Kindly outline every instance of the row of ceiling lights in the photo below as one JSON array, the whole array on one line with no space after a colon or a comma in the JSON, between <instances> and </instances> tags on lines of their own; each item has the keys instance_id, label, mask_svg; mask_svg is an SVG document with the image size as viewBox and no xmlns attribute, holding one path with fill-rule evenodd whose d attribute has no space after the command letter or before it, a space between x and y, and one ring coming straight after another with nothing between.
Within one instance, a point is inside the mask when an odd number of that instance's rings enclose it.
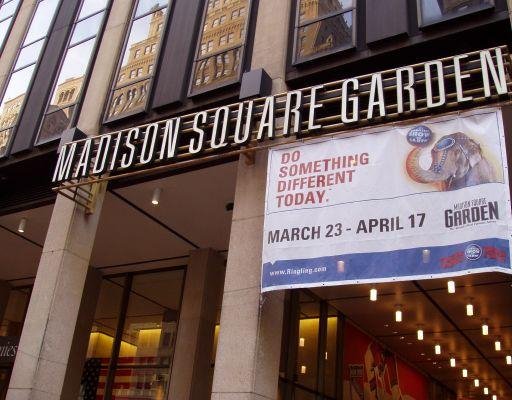
<instances>
[{"instance_id":1,"label":"row of ceiling lights","mask_svg":"<svg viewBox=\"0 0 512 400\"><path fill-rule=\"evenodd\" d=\"M402 322L403 318L402 304L397 304L395 307L395 322ZM466 316L474 316L474 307L472 303L472 299L467 299L469 300L466 306ZM447 283L447 287L448 293L452 294L456 292L456 286L454 280L449 280ZM374 287L370 289L370 301L377 301L378 297L378 290ZM482 326L482 335L487 336L489 335L489 327L485 320ZM420 341L424 340L424 330L418 327L417 334L417 339ZM501 351L501 342L499 336L494 343L496 351ZM438 342L434 347L434 351L436 355L440 355L442 351L441 346ZM456 358L452 355L450 355L450 367L455 368L456 366ZM512 355L507 355L505 358L507 365L512 365ZM469 375L467 368L462 368L462 377L466 379ZM476 376L473 381L475 387L480 387L480 381ZM484 386L483 391L484 395L489 395L489 388ZM497 400L497 394L492 394L492 400Z\"/></svg>"}]
</instances>

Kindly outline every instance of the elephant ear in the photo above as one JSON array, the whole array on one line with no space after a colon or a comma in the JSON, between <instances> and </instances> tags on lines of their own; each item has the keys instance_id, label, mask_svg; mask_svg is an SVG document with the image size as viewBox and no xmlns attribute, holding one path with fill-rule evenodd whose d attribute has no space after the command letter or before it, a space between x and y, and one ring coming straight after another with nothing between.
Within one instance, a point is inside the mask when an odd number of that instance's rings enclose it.
<instances>
[{"instance_id":1,"label":"elephant ear","mask_svg":"<svg viewBox=\"0 0 512 400\"><path fill-rule=\"evenodd\" d=\"M477 164L482 160L482 153L480 145L476 142L463 133L461 132L455 133L456 139L467 158L471 167L473 167Z\"/></svg>"},{"instance_id":2,"label":"elephant ear","mask_svg":"<svg viewBox=\"0 0 512 400\"><path fill-rule=\"evenodd\" d=\"M469 144L467 149L468 151L468 156L469 162L471 167L473 167L477 164L482 160L482 153L480 145L473 141L473 140L469 139Z\"/></svg>"}]
</instances>

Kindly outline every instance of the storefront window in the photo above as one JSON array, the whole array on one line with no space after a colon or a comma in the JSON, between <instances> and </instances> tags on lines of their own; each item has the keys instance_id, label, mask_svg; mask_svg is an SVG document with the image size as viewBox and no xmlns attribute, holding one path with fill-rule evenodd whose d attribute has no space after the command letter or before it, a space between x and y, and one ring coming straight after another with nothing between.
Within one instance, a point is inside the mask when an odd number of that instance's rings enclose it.
<instances>
[{"instance_id":1,"label":"storefront window","mask_svg":"<svg viewBox=\"0 0 512 400\"><path fill-rule=\"evenodd\" d=\"M421 19L421 25L426 25L474 12L494 6L494 0L418 0Z\"/></svg>"},{"instance_id":2,"label":"storefront window","mask_svg":"<svg viewBox=\"0 0 512 400\"><path fill-rule=\"evenodd\" d=\"M3 314L3 318L0 325L0 400L5 399L16 354L30 297L31 291L30 287L14 288L10 290L6 307Z\"/></svg>"},{"instance_id":3,"label":"storefront window","mask_svg":"<svg viewBox=\"0 0 512 400\"><path fill-rule=\"evenodd\" d=\"M143 111L146 106L151 83L154 75L154 67L158 55L168 9L169 0L139 0L136 4L127 38L120 62L120 66L110 98L107 113L107 120L109 120Z\"/></svg>"},{"instance_id":4,"label":"storefront window","mask_svg":"<svg viewBox=\"0 0 512 400\"><path fill-rule=\"evenodd\" d=\"M345 49L353 47L355 42L355 26L354 22L355 14L355 0L320 0L316 1L300 0L298 6L297 19L295 33L295 62L300 62L304 61Z\"/></svg>"},{"instance_id":5,"label":"storefront window","mask_svg":"<svg viewBox=\"0 0 512 400\"><path fill-rule=\"evenodd\" d=\"M5 40L9 34L20 4L21 0L5 0L0 3L0 48L2 48L4 44Z\"/></svg>"},{"instance_id":6,"label":"storefront window","mask_svg":"<svg viewBox=\"0 0 512 400\"><path fill-rule=\"evenodd\" d=\"M82 377L81 398L85 400L101 397L126 400L131 399L163 400L167 398L170 373L176 338L184 275L184 269L170 271L133 275L108 279L104 281L98 302L94 325L91 334L87 358Z\"/></svg>"},{"instance_id":7,"label":"storefront window","mask_svg":"<svg viewBox=\"0 0 512 400\"><path fill-rule=\"evenodd\" d=\"M76 19L68 47L64 57L60 72L54 86L40 129L38 143L42 143L59 138L61 134L69 125L78 104L96 44L96 40L104 22L105 12L108 0L84 0L79 14Z\"/></svg>"},{"instance_id":8,"label":"storefront window","mask_svg":"<svg viewBox=\"0 0 512 400\"><path fill-rule=\"evenodd\" d=\"M0 157L5 155L12 139L13 132L18 122L26 94L29 89L38 62L50 31L51 26L59 4L59 0L40 0L37 5L31 22L24 40L18 52L16 60L7 80L7 83L0 104Z\"/></svg>"},{"instance_id":9,"label":"storefront window","mask_svg":"<svg viewBox=\"0 0 512 400\"><path fill-rule=\"evenodd\" d=\"M245 47L247 26L249 19L250 0L236 0L232 1L222 0L209 0L206 5L201 36L194 65L191 87L191 94L202 92L206 90L226 85L238 81L241 73L243 56Z\"/></svg>"}]
</instances>

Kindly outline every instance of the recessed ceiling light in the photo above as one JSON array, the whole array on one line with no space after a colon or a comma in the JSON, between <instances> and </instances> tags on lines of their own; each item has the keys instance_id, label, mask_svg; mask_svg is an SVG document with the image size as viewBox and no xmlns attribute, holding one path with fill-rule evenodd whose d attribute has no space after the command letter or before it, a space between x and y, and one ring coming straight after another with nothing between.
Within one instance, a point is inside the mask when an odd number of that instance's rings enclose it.
<instances>
[{"instance_id":1,"label":"recessed ceiling light","mask_svg":"<svg viewBox=\"0 0 512 400\"><path fill-rule=\"evenodd\" d=\"M160 188L155 188L153 192L152 200L151 203L156 206L157 205L159 205L161 193L162 193L162 189Z\"/></svg>"},{"instance_id":2,"label":"recessed ceiling light","mask_svg":"<svg viewBox=\"0 0 512 400\"><path fill-rule=\"evenodd\" d=\"M377 301L377 299L378 293L376 288L372 288L371 290L370 288L370 301Z\"/></svg>"},{"instance_id":3,"label":"recessed ceiling light","mask_svg":"<svg viewBox=\"0 0 512 400\"><path fill-rule=\"evenodd\" d=\"M24 233L26 228L27 219L23 217L21 219L19 223L18 230L19 233Z\"/></svg>"}]
</instances>

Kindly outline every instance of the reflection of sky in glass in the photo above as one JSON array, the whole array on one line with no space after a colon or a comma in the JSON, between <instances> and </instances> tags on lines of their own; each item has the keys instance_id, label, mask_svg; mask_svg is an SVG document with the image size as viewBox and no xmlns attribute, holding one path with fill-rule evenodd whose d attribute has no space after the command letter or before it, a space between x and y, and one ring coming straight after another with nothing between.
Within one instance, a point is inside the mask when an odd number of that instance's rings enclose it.
<instances>
[{"instance_id":1,"label":"reflection of sky in glass","mask_svg":"<svg viewBox=\"0 0 512 400\"><path fill-rule=\"evenodd\" d=\"M98 31L102 21L104 13L99 13L76 24L70 44L72 45L80 41L85 39L96 35Z\"/></svg>"},{"instance_id":2,"label":"reflection of sky in glass","mask_svg":"<svg viewBox=\"0 0 512 400\"><path fill-rule=\"evenodd\" d=\"M42 39L22 49L19 54L16 62L15 69L18 69L22 67L30 64L36 62L39 56L41 50L44 43L44 39Z\"/></svg>"},{"instance_id":3,"label":"reflection of sky in glass","mask_svg":"<svg viewBox=\"0 0 512 400\"><path fill-rule=\"evenodd\" d=\"M59 0L44 0L39 3L35 14L24 42L24 45L46 36L52 22L55 10L56 10Z\"/></svg>"},{"instance_id":4,"label":"reflection of sky in glass","mask_svg":"<svg viewBox=\"0 0 512 400\"><path fill-rule=\"evenodd\" d=\"M68 79L83 76L88 65L90 56L94 47L94 38L69 49L66 55L57 83L57 85Z\"/></svg>"},{"instance_id":5,"label":"reflection of sky in glass","mask_svg":"<svg viewBox=\"0 0 512 400\"><path fill-rule=\"evenodd\" d=\"M84 0L80 13L79 18L80 19L99 11L105 8L106 6L107 0Z\"/></svg>"},{"instance_id":6,"label":"reflection of sky in glass","mask_svg":"<svg viewBox=\"0 0 512 400\"><path fill-rule=\"evenodd\" d=\"M8 19L0 23L0 46L2 45L5 38L7 34L8 29L11 22L11 19Z\"/></svg>"},{"instance_id":7,"label":"reflection of sky in glass","mask_svg":"<svg viewBox=\"0 0 512 400\"><path fill-rule=\"evenodd\" d=\"M69 49L65 57L59 77L57 81L57 84L51 97L52 102L54 99L54 94L58 86L68 79L73 78L82 77L85 73L87 67L95 44L95 40L94 38Z\"/></svg>"},{"instance_id":8,"label":"reflection of sky in glass","mask_svg":"<svg viewBox=\"0 0 512 400\"><path fill-rule=\"evenodd\" d=\"M422 0L422 15L423 19L428 20L436 19L443 15L442 14L442 13L438 3L437 0Z\"/></svg>"},{"instance_id":9,"label":"reflection of sky in glass","mask_svg":"<svg viewBox=\"0 0 512 400\"><path fill-rule=\"evenodd\" d=\"M135 16L136 17L144 14L150 11L154 8L157 8L165 6L168 4L168 0L140 0L137 9Z\"/></svg>"},{"instance_id":10,"label":"reflection of sky in glass","mask_svg":"<svg viewBox=\"0 0 512 400\"><path fill-rule=\"evenodd\" d=\"M25 93L29 84L31 80L35 65L31 66L16 72L12 75L4 97L4 101L2 103L2 109L4 103L20 95Z\"/></svg>"},{"instance_id":11,"label":"reflection of sky in glass","mask_svg":"<svg viewBox=\"0 0 512 400\"><path fill-rule=\"evenodd\" d=\"M14 13L19 2L19 0L13 0L8 3L3 3L5 4L0 7L0 20L2 20L14 14Z\"/></svg>"},{"instance_id":12,"label":"reflection of sky in glass","mask_svg":"<svg viewBox=\"0 0 512 400\"><path fill-rule=\"evenodd\" d=\"M153 13L149 15L134 21L131 30L124 56L122 63L124 67L128 60L130 47L135 43L139 42L149 37L149 33L150 23Z\"/></svg>"}]
</instances>

